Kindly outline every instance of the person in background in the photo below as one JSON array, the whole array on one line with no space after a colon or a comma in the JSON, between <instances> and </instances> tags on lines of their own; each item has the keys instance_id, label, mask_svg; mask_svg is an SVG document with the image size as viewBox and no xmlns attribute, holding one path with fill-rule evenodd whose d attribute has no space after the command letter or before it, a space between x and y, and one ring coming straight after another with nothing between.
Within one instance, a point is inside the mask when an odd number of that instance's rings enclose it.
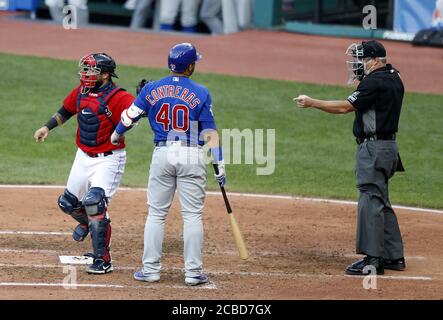
<instances>
[{"instance_id":1,"label":"person in background","mask_svg":"<svg viewBox=\"0 0 443 320\"><path fill-rule=\"evenodd\" d=\"M153 21L152 29L159 30L159 25L160 1L152 0L128 0L125 5L125 8L129 10L133 10L134 12L131 19L130 28L135 29L143 28L146 24L148 18L152 15L154 16ZM130 9L132 5L132 9Z\"/></svg>"},{"instance_id":2,"label":"person in background","mask_svg":"<svg viewBox=\"0 0 443 320\"><path fill-rule=\"evenodd\" d=\"M175 20L180 10L181 14L180 20L183 32L189 32L193 33L197 32L197 18L198 12L199 0L161 0L160 11L160 29L164 31L174 31L174 26Z\"/></svg>"},{"instance_id":3,"label":"person in background","mask_svg":"<svg viewBox=\"0 0 443 320\"><path fill-rule=\"evenodd\" d=\"M203 0L200 12L200 17L209 29L212 35L234 33L246 29L250 26L252 18L252 0Z\"/></svg>"},{"instance_id":4,"label":"person in background","mask_svg":"<svg viewBox=\"0 0 443 320\"><path fill-rule=\"evenodd\" d=\"M251 25L252 17L252 0L222 0L222 13L224 28L224 33L227 34L236 32L247 29Z\"/></svg>"},{"instance_id":5,"label":"person in background","mask_svg":"<svg viewBox=\"0 0 443 320\"><path fill-rule=\"evenodd\" d=\"M222 6L222 0L203 0L200 10L200 18L206 25L209 29L212 35L217 35L223 33L223 23L221 18Z\"/></svg>"}]
</instances>

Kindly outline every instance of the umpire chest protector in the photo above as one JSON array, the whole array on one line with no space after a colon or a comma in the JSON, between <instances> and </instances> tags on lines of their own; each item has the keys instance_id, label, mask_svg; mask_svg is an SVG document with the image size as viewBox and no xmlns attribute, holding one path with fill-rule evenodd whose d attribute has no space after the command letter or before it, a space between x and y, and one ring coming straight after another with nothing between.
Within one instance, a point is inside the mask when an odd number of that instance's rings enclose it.
<instances>
[{"instance_id":1,"label":"umpire chest protector","mask_svg":"<svg viewBox=\"0 0 443 320\"><path fill-rule=\"evenodd\" d=\"M78 127L79 133L78 138L80 143L88 147L95 147L107 142L114 129L114 125L110 118L112 114L107 105L109 100L119 91L124 90L124 89L117 87L111 82L95 92L91 92L84 94L79 93L77 97L77 111Z\"/></svg>"}]
</instances>

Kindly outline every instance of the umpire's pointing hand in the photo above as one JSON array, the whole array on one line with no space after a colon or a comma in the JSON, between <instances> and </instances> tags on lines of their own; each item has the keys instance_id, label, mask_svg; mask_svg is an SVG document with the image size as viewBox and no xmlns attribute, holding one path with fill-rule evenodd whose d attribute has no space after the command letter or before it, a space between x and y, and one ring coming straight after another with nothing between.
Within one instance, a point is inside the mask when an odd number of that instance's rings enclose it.
<instances>
[{"instance_id":1,"label":"umpire's pointing hand","mask_svg":"<svg viewBox=\"0 0 443 320\"><path fill-rule=\"evenodd\" d=\"M293 100L297 103L298 107L303 108L308 108L313 106L313 99L306 95L299 95L299 96L293 99Z\"/></svg>"}]
</instances>

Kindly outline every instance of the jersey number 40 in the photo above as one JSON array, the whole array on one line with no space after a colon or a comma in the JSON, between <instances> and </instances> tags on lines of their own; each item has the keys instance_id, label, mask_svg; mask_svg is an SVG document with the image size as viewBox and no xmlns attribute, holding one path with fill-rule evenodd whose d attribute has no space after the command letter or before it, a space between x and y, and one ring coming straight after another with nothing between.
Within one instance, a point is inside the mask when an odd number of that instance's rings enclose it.
<instances>
[{"instance_id":1,"label":"jersey number 40","mask_svg":"<svg viewBox=\"0 0 443 320\"><path fill-rule=\"evenodd\" d=\"M189 112L188 108L184 105L178 104L174 105L171 110L169 103L164 103L159 110L156 116L156 122L162 124L164 131L169 131L171 123L172 121L172 129L176 131L181 131L186 132L189 128Z\"/></svg>"}]
</instances>

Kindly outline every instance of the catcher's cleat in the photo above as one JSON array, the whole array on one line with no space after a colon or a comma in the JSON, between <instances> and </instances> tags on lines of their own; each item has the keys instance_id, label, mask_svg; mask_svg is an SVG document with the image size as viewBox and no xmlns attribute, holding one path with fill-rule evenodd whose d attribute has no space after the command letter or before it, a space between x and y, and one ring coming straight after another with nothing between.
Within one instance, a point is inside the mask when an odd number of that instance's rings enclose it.
<instances>
[{"instance_id":1,"label":"catcher's cleat","mask_svg":"<svg viewBox=\"0 0 443 320\"><path fill-rule=\"evenodd\" d=\"M406 269L406 265L405 260L404 258L401 258L397 259L384 259L384 268L387 269L399 271L402 271Z\"/></svg>"},{"instance_id":2,"label":"catcher's cleat","mask_svg":"<svg viewBox=\"0 0 443 320\"><path fill-rule=\"evenodd\" d=\"M375 268L376 272L376 275L380 275L384 274L384 267L383 260L384 259L370 256L367 256L363 258L363 259L356 262L347 267L345 272L349 275L353 275L362 276L371 275L372 270L368 267L372 267L371 266Z\"/></svg>"},{"instance_id":3,"label":"catcher's cleat","mask_svg":"<svg viewBox=\"0 0 443 320\"><path fill-rule=\"evenodd\" d=\"M185 284L189 286L194 286L207 283L209 281L208 277L204 274L200 274L199 276L193 277L186 277L185 280Z\"/></svg>"},{"instance_id":4,"label":"catcher's cleat","mask_svg":"<svg viewBox=\"0 0 443 320\"><path fill-rule=\"evenodd\" d=\"M93 253L84 253L83 256L93 258L95 261L96 257L94 253Z\"/></svg>"},{"instance_id":5,"label":"catcher's cleat","mask_svg":"<svg viewBox=\"0 0 443 320\"><path fill-rule=\"evenodd\" d=\"M133 276L135 280L147 282L154 283L152 282L157 282L160 280L160 276L158 273L144 274L140 271L136 271Z\"/></svg>"},{"instance_id":6,"label":"catcher's cleat","mask_svg":"<svg viewBox=\"0 0 443 320\"><path fill-rule=\"evenodd\" d=\"M89 233L89 229L88 225L80 224L78 225L77 225L73 232L72 237L75 241L81 242L82 241L86 238Z\"/></svg>"},{"instance_id":7,"label":"catcher's cleat","mask_svg":"<svg viewBox=\"0 0 443 320\"><path fill-rule=\"evenodd\" d=\"M113 267L111 262L107 262L100 258L96 259L94 259L94 261L92 265L88 268L87 272L90 274L104 274L113 271Z\"/></svg>"}]
</instances>

